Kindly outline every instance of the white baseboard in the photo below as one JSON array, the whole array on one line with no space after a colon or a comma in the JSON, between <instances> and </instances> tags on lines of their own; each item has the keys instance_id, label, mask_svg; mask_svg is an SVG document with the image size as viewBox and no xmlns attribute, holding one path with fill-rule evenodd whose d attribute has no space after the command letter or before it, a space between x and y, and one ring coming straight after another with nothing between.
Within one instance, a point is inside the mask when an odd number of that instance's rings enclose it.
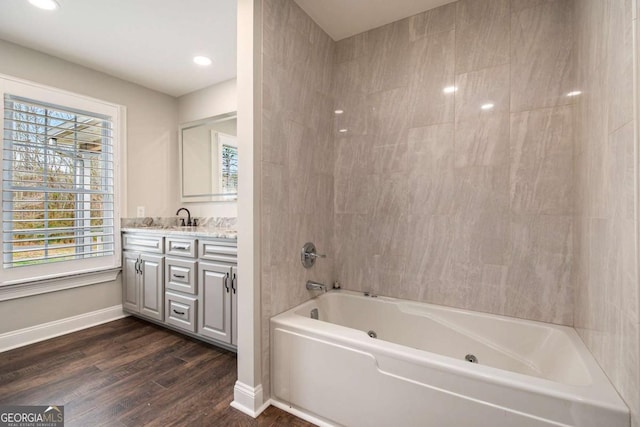
<instances>
[{"instance_id":1,"label":"white baseboard","mask_svg":"<svg viewBox=\"0 0 640 427\"><path fill-rule=\"evenodd\" d=\"M234 399L231 403L230 406L254 418L258 417L270 404L270 401L263 402L263 395L262 384L255 387L251 387L237 380L234 387Z\"/></svg>"},{"instance_id":2,"label":"white baseboard","mask_svg":"<svg viewBox=\"0 0 640 427\"><path fill-rule=\"evenodd\" d=\"M272 398L270 404L274 406L300 418L317 426L324 427L335 427L334 425L307 413L299 410L290 406L289 405Z\"/></svg>"},{"instance_id":3,"label":"white baseboard","mask_svg":"<svg viewBox=\"0 0 640 427\"><path fill-rule=\"evenodd\" d=\"M38 325L18 330L0 334L0 352L2 352L70 333L115 320L128 316L128 314L123 312L122 304L103 309Z\"/></svg>"}]
</instances>

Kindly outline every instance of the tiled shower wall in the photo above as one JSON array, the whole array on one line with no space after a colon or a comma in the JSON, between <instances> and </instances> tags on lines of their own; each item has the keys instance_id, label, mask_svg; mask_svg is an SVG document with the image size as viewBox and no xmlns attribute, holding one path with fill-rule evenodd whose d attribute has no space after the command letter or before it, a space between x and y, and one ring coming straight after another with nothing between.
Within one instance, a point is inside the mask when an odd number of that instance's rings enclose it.
<instances>
[{"instance_id":1,"label":"tiled shower wall","mask_svg":"<svg viewBox=\"0 0 640 427\"><path fill-rule=\"evenodd\" d=\"M333 84L337 107L345 111L334 118L335 154L335 275L346 288L476 310L569 325L573 322L572 254L573 250L573 101L566 93L575 89L573 44L574 2L570 0L463 0L339 41L336 45Z\"/></svg>"},{"instance_id":2,"label":"tiled shower wall","mask_svg":"<svg viewBox=\"0 0 640 427\"><path fill-rule=\"evenodd\" d=\"M637 126L634 110L634 46L633 40L636 29L633 10L637 2L629 0L578 0L576 4L576 44L578 79L578 87L584 92L576 106L576 123L575 166L576 170L575 245L575 326L585 342L631 409L634 426L640 426L640 362L639 309L637 209L638 196L637 137L634 133Z\"/></svg>"},{"instance_id":3,"label":"tiled shower wall","mask_svg":"<svg viewBox=\"0 0 640 427\"><path fill-rule=\"evenodd\" d=\"M262 352L263 387L266 397L269 393L269 318L309 299L314 295L305 289L305 283L309 279L331 284L334 276L333 256L318 260L312 269L305 270L300 263L300 251L305 241L315 242L318 252L331 254L333 243L333 176L334 154L331 131L333 106L330 84L335 43L291 0L264 0L263 5L263 52L262 159L261 164L262 198L261 237L262 269Z\"/></svg>"},{"instance_id":4,"label":"tiled shower wall","mask_svg":"<svg viewBox=\"0 0 640 427\"><path fill-rule=\"evenodd\" d=\"M637 152L633 106L633 0L462 0L335 43L290 0L263 0L262 304L264 389L269 392L269 318L313 296L303 288L307 278L329 283L337 278L348 289L369 289L382 294L570 325L574 323L580 334L632 409L635 427L640 425L637 403L640 399L639 318L637 263ZM308 271L300 267L298 249L308 239L330 255ZM579 88L584 94L572 99L565 94ZM491 103L494 108L483 111L480 106ZM332 118L335 108L345 112Z\"/></svg>"}]
</instances>

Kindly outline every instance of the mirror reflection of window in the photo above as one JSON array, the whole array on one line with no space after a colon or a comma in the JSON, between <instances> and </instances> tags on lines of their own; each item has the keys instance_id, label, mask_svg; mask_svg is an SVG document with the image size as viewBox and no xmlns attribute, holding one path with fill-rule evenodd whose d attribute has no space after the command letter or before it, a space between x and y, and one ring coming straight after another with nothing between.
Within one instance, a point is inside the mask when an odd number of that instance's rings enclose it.
<instances>
[{"instance_id":1,"label":"mirror reflection of window","mask_svg":"<svg viewBox=\"0 0 640 427\"><path fill-rule=\"evenodd\" d=\"M231 113L181 125L180 129L181 179L181 194L183 202L198 201L220 201L235 200L237 196L238 172L238 151L236 133L236 120L235 113Z\"/></svg>"},{"instance_id":2,"label":"mirror reflection of window","mask_svg":"<svg viewBox=\"0 0 640 427\"><path fill-rule=\"evenodd\" d=\"M220 162L219 167L219 173L218 180L220 192L226 194L237 193L238 175L238 151L236 137L229 135L218 133L217 137L218 149L218 158Z\"/></svg>"}]
</instances>

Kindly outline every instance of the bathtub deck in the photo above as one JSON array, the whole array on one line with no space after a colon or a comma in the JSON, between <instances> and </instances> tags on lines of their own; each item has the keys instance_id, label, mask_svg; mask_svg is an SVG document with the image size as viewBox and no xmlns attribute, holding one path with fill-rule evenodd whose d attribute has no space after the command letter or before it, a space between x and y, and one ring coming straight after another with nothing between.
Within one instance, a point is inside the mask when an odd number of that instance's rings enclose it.
<instances>
[{"instance_id":1,"label":"bathtub deck","mask_svg":"<svg viewBox=\"0 0 640 427\"><path fill-rule=\"evenodd\" d=\"M88 426L92 425L127 426L155 425L162 426L223 426L227 425L246 426L309 426L312 425L274 407L270 407L256 420L230 407L237 370L235 354L167 330L135 318L130 317L4 353L0 357L0 404L51 404L64 405L66 426Z\"/></svg>"}]
</instances>

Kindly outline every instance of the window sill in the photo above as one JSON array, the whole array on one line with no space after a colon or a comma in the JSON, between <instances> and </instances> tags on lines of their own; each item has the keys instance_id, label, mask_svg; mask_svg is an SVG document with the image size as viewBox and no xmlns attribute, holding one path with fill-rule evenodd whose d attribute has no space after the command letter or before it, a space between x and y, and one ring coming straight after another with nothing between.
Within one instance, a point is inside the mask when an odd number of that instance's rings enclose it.
<instances>
[{"instance_id":1,"label":"window sill","mask_svg":"<svg viewBox=\"0 0 640 427\"><path fill-rule=\"evenodd\" d=\"M32 282L7 285L0 287L0 301L4 301L64 290L111 281L115 280L121 270L118 268L94 272L86 273L70 276L48 279Z\"/></svg>"}]
</instances>

